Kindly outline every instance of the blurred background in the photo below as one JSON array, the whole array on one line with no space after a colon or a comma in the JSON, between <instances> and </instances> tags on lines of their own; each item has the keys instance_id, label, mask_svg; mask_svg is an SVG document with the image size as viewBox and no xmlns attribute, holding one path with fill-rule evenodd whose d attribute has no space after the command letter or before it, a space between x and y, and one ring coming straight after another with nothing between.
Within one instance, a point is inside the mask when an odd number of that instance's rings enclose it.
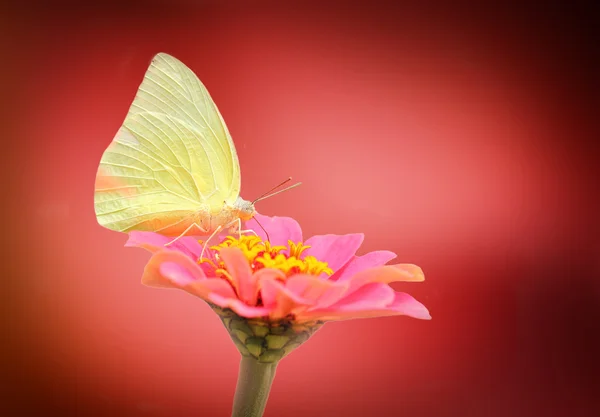
<instances>
[{"instance_id":1,"label":"blurred background","mask_svg":"<svg viewBox=\"0 0 600 417\"><path fill-rule=\"evenodd\" d=\"M378 249L394 250L398 262L419 264L427 275L425 283L396 285L427 305L434 319L428 322L399 317L331 323L280 364L265 416L593 416L600 412L599 377L600 226L598 220L598 71L593 65L598 51L592 10L575 3L453 3L314 2L168 1L106 2L96 6L83 2L23 2L4 7L0 16L3 208L4 224L2 306L2 416L230 416L240 357L216 315L204 303L184 293L144 287L139 283L148 252L123 247L127 236L101 228L96 222L93 206L94 180L100 157L121 124L153 55L165 51L186 63L206 85L224 117L237 146L242 172L242 197L252 199L290 175L304 184L299 188L258 204L262 214L294 216L306 234L365 232L366 238L360 253Z\"/></svg>"}]
</instances>

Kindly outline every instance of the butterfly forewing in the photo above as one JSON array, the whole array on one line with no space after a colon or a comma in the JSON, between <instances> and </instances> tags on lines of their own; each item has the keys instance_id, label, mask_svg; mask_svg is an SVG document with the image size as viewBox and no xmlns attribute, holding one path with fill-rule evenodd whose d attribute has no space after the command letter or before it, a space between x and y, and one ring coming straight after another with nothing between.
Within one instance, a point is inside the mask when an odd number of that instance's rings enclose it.
<instances>
[{"instance_id":1,"label":"butterfly forewing","mask_svg":"<svg viewBox=\"0 0 600 417\"><path fill-rule=\"evenodd\" d=\"M95 208L99 224L117 231L148 230L173 235L181 232L193 222L192 217L199 213L219 212L225 202L231 204L239 197L240 183L239 164L235 148L223 119L206 89L191 70L175 58L161 53L153 59L122 126L102 157L96 179Z\"/></svg>"}]
</instances>

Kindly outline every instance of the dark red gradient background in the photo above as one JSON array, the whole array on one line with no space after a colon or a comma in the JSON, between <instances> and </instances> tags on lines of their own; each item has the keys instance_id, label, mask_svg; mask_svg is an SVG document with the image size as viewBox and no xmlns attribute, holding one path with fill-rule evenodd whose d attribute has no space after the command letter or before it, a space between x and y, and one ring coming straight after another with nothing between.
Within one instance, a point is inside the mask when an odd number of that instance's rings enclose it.
<instances>
[{"instance_id":1,"label":"dark red gradient background","mask_svg":"<svg viewBox=\"0 0 600 417\"><path fill-rule=\"evenodd\" d=\"M232 405L239 356L218 319L203 302L181 292L152 289L139 284L148 253L123 247L126 236L98 227L93 210L94 179L99 159L120 125L153 54L169 52L190 66L209 88L235 139L242 170L242 195L250 200L289 175L305 183L297 190L260 203L259 212L296 217L308 236L318 233L365 232L363 251L388 248L399 254L398 261L420 264L426 275L426 283L398 285L428 306L434 319L428 322L399 317L331 323L280 365L266 413L267 417L322 416L592 416L599 408L599 351L600 252L598 220L597 71L592 65L596 52L591 11L572 5L459 6L454 2L425 6L383 4L373 0L363 3L319 2L123 2L94 7L57 1L52 6L24 1L2 13L2 150L4 230L3 341L3 416L228 416Z\"/></svg>"}]
</instances>

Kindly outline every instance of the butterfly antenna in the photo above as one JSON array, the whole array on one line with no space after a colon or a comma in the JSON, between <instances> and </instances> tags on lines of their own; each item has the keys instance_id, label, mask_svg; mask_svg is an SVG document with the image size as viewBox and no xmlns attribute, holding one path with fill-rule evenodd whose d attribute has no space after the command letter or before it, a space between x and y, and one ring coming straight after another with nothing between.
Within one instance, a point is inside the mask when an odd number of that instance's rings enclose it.
<instances>
[{"instance_id":1,"label":"butterfly antenna","mask_svg":"<svg viewBox=\"0 0 600 417\"><path fill-rule=\"evenodd\" d=\"M278 191L274 192L273 191L290 181L291 181L292 177L289 177L289 178L270 190L257 198L253 201L252 200L252 204L254 204L259 201L269 198L273 196L301 185L301 182L294 184L283 189Z\"/></svg>"},{"instance_id":2,"label":"butterfly antenna","mask_svg":"<svg viewBox=\"0 0 600 417\"><path fill-rule=\"evenodd\" d=\"M266 196L273 191L290 181L291 181L292 177L288 177L288 178L276 186L272 188L268 191L263 194L253 201L252 204L253 204L257 201Z\"/></svg>"},{"instance_id":3,"label":"butterfly antenna","mask_svg":"<svg viewBox=\"0 0 600 417\"><path fill-rule=\"evenodd\" d=\"M267 241L270 241L270 239L267 231L266 230L258 220L256 217L253 217L253 218L257 223L263 231L264 231L267 238Z\"/></svg>"}]
</instances>

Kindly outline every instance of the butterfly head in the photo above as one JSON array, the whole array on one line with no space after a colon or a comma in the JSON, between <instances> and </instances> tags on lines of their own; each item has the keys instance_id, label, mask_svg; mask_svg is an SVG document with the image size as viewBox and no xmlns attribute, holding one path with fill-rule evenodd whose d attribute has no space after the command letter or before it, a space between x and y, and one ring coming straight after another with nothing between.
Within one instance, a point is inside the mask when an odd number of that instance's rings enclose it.
<instances>
[{"instance_id":1,"label":"butterfly head","mask_svg":"<svg viewBox=\"0 0 600 417\"><path fill-rule=\"evenodd\" d=\"M243 221L252 219L256 212L254 205L252 202L245 200L240 197L234 202L234 206L238 213L238 217Z\"/></svg>"}]
</instances>

